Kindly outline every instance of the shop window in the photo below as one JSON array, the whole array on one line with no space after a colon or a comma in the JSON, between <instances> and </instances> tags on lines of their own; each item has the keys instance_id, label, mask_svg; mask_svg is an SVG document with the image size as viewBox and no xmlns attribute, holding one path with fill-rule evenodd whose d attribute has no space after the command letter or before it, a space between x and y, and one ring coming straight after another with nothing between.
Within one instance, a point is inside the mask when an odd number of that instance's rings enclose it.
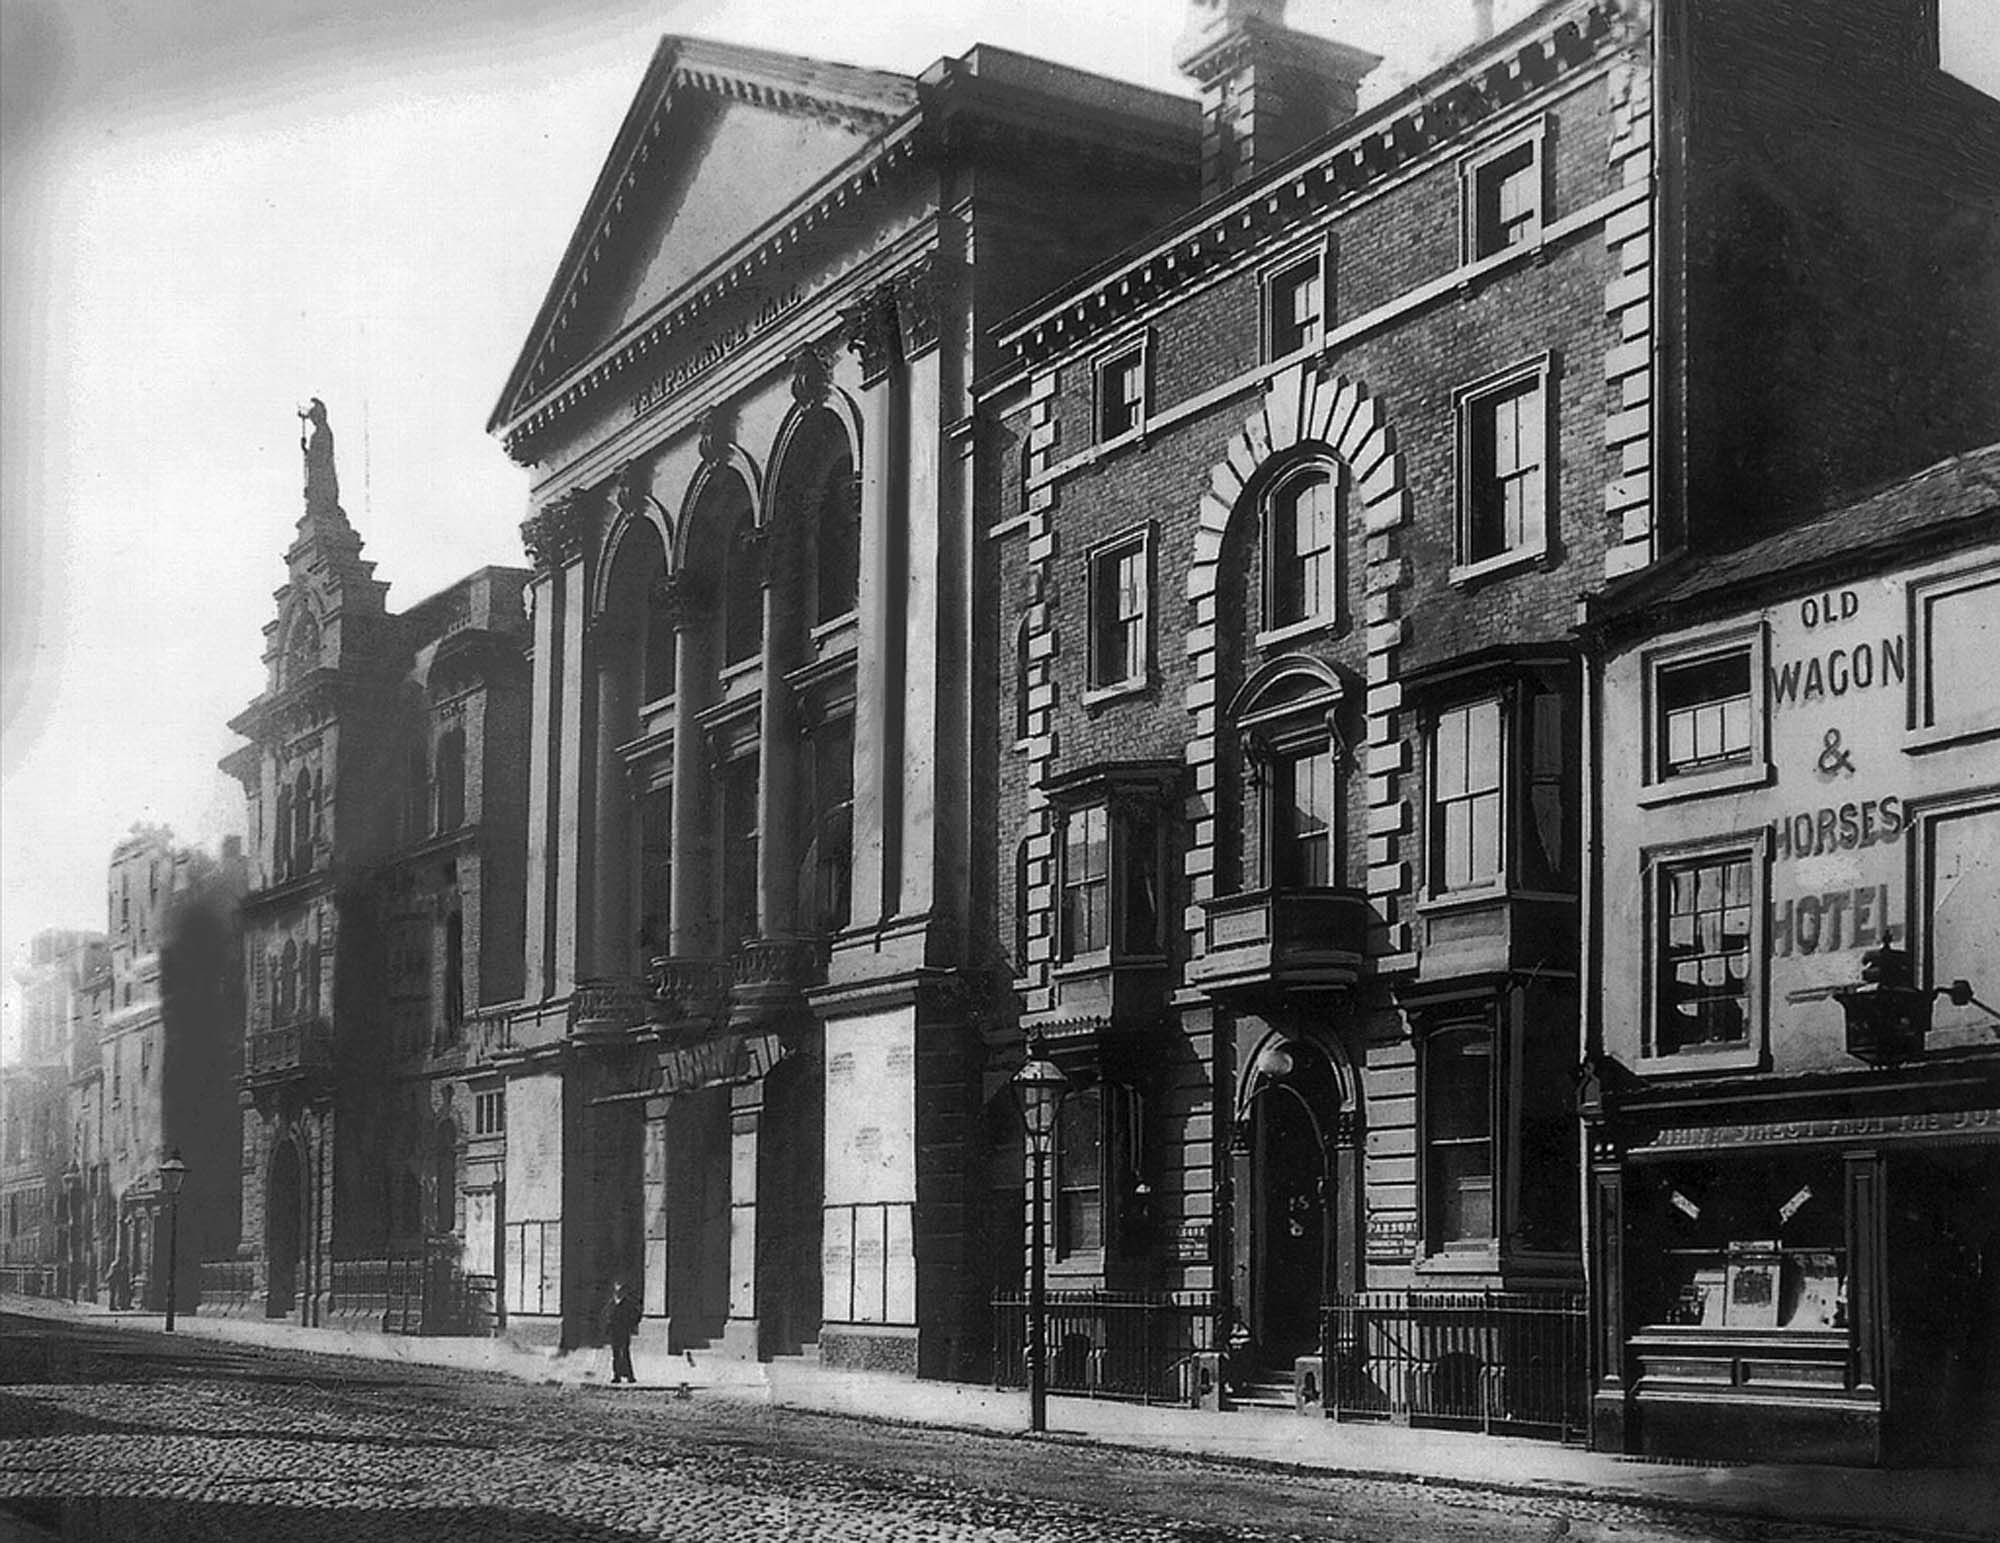
<instances>
[{"instance_id":1,"label":"shop window","mask_svg":"<svg viewBox=\"0 0 2000 1543\"><path fill-rule=\"evenodd\" d=\"M1542 556L1548 549L1548 499L1551 438L1548 405L1549 361L1547 356L1457 393L1460 429L1460 521L1458 559L1451 576L1460 579Z\"/></svg>"},{"instance_id":2,"label":"shop window","mask_svg":"<svg viewBox=\"0 0 2000 1543\"><path fill-rule=\"evenodd\" d=\"M1754 1024L1753 919L1759 913L1753 878L1754 853L1746 849L1705 853L1655 864L1652 877L1655 934L1653 1054L1663 1056L1751 1045Z\"/></svg>"},{"instance_id":3,"label":"shop window","mask_svg":"<svg viewBox=\"0 0 2000 1543\"><path fill-rule=\"evenodd\" d=\"M1915 667L1911 675L1911 727L1919 738L1954 739L2000 730L2000 706L1991 686L1993 660L2000 655L2000 566L1989 564L1973 569L1924 579L1910 585L1910 634L1915 643ZM1884 657L1879 667L1886 678L1890 662Z\"/></svg>"},{"instance_id":4,"label":"shop window","mask_svg":"<svg viewBox=\"0 0 2000 1543\"><path fill-rule=\"evenodd\" d=\"M1097 366L1096 375L1098 440L1113 440L1143 428L1146 411L1146 359L1144 344L1135 342L1105 357Z\"/></svg>"},{"instance_id":5,"label":"shop window","mask_svg":"<svg viewBox=\"0 0 2000 1543\"><path fill-rule=\"evenodd\" d=\"M1525 133L1493 147L1465 162L1461 171L1465 200L1466 261L1475 261L1515 247L1531 244L1539 238L1543 222L1544 184L1540 123Z\"/></svg>"},{"instance_id":6,"label":"shop window","mask_svg":"<svg viewBox=\"0 0 2000 1543\"><path fill-rule=\"evenodd\" d=\"M1502 880L1503 747L1501 703L1495 698L1449 708L1440 713L1431 736L1430 838L1432 890L1441 895L1491 888Z\"/></svg>"},{"instance_id":7,"label":"shop window","mask_svg":"<svg viewBox=\"0 0 2000 1543\"><path fill-rule=\"evenodd\" d=\"M1496 1230L1493 1147L1494 1061L1492 1033L1484 1026L1439 1030L1424 1044L1424 1080L1426 1239L1432 1251L1492 1243Z\"/></svg>"},{"instance_id":8,"label":"shop window","mask_svg":"<svg viewBox=\"0 0 2000 1543\"><path fill-rule=\"evenodd\" d=\"M1265 287L1267 359L1277 360L1320 345L1324 336L1325 312L1324 260L1320 252L1281 267L1267 277Z\"/></svg>"},{"instance_id":9,"label":"shop window","mask_svg":"<svg viewBox=\"0 0 2000 1543\"><path fill-rule=\"evenodd\" d=\"M1091 689L1099 691L1124 689L1145 683L1148 668L1150 591L1149 534L1144 531L1129 534L1093 552L1088 559L1089 653L1089 678Z\"/></svg>"},{"instance_id":10,"label":"shop window","mask_svg":"<svg viewBox=\"0 0 2000 1543\"><path fill-rule=\"evenodd\" d=\"M1333 623L1337 608L1337 569L1338 493L1333 470L1315 464L1276 482L1265 501L1264 520L1266 575L1266 633L1284 633L1290 629Z\"/></svg>"},{"instance_id":11,"label":"shop window","mask_svg":"<svg viewBox=\"0 0 2000 1543\"><path fill-rule=\"evenodd\" d=\"M1104 1246L1104 1103L1100 1088L1092 1087L1071 1092L1059 1108L1054 1147L1055 1251L1058 1257L1101 1251Z\"/></svg>"},{"instance_id":12,"label":"shop window","mask_svg":"<svg viewBox=\"0 0 2000 1543\"><path fill-rule=\"evenodd\" d=\"M1642 1171L1633 1199L1633 1240L1658 1247L1654 1267L1633 1269L1640 1322L1685 1328L1758 1331L1838 1331L1847 1327L1846 1232L1842 1175L1838 1162L1785 1156L1670 1165Z\"/></svg>"}]
</instances>

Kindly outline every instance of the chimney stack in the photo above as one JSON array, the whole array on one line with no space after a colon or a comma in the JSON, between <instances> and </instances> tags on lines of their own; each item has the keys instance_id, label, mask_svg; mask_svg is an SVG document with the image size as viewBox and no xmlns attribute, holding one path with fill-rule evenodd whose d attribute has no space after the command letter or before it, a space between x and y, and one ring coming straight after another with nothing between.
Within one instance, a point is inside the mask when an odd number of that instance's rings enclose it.
<instances>
[{"instance_id":1,"label":"chimney stack","mask_svg":"<svg viewBox=\"0 0 2000 1543\"><path fill-rule=\"evenodd\" d=\"M1251 178L1355 115L1360 82L1380 63L1380 55L1288 28L1284 19L1287 0L1190 0L1187 26L1175 47L1174 62L1199 87L1203 118L1203 198L1210 199Z\"/></svg>"}]
</instances>

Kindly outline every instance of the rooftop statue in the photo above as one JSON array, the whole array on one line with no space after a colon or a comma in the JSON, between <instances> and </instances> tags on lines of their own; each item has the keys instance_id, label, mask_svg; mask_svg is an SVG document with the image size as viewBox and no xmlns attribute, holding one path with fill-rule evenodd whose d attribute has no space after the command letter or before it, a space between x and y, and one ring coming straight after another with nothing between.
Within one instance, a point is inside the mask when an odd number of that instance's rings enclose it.
<instances>
[{"instance_id":1,"label":"rooftop statue","mask_svg":"<svg viewBox=\"0 0 2000 1543\"><path fill-rule=\"evenodd\" d=\"M334 436L328 424L326 406L315 396L298 414L302 423L301 446L304 463L304 496L308 513L337 512L339 508L339 492L334 456Z\"/></svg>"}]
</instances>

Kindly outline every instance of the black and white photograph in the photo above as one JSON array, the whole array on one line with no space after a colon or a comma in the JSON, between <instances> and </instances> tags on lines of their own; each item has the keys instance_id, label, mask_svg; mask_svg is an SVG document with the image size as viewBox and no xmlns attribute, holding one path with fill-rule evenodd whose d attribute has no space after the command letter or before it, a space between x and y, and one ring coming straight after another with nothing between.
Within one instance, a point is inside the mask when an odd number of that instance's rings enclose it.
<instances>
[{"instance_id":1,"label":"black and white photograph","mask_svg":"<svg viewBox=\"0 0 2000 1543\"><path fill-rule=\"evenodd\" d=\"M1996 1543L2000 1538L2000 0L0 0L0 1543Z\"/></svg>"}]
</instances>

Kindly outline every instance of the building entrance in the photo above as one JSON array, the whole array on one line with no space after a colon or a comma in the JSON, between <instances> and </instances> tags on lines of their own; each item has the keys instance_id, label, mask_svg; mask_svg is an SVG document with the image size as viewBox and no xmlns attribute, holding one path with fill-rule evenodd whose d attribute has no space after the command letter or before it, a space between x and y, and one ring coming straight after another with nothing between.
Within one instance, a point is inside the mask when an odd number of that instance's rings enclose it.
<instances>
[{"instance_id":1,"label":"building entrance","mask_svg":"<svg viewBox=\"0 0 2000 1543\"><path fill-rule=\"evenodd\" d=\"M1258 1367L1289 1377L1293 1360L1319 1350L1321 1309L1330 1277L1329 1211L1333 1182L1327 1142L1339 1096L1332 1071L1323 1053L1306 1041L1271 1044L1260 1055L1250 1101L1250 1274L1247 1317Z\"/></svg>"},{"instance_id":2,"label":"building entrance","mask_svg":"<svg viewBox=\"0 0 2000 1543\"><path fill-rule=\"evenodd\" d=\"M301 1235L300 1216L302 1189L296 1144L286 1141L279 1146L272 1159L266 1191L266 1253L268 1276L266 1315L275 1319L289 1316L295 1306Z\"/></svg>"}]
</instances>

